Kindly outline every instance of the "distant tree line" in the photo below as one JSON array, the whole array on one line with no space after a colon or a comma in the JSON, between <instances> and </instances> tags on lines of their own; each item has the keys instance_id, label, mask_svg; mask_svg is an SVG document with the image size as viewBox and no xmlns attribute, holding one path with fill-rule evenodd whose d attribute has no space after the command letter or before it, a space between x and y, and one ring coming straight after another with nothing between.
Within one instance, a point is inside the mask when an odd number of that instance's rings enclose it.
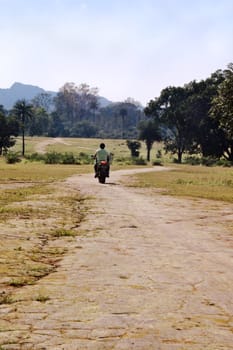
<instances>
[{"instance_id":1,"label":"distant tree line","mask_svg":"<svg viewBox=\"0 0 233 350\"><path fill-rule=\"evenodd\" d=\"M86 84L82 84L77 86L73 83L66 83L53 99L49 93L38 94L35 98L30 101L22 100L17 101L12 110L8 111L1 106L0 111L0 121L1 133L6 134L10 134L7 141L0 136L1 140L0 147L0 153L6 152L8 148L14 145L14 137L22 134L23 142L23 147L22 154L24 155L24 135L35 136L62 137L84 137L88 138L92 137L107 138L137 138L138 133L137 128L138 123L145 118L142 105L130 97L125 102L111 103L105 107L100 106L97 88L92 88ZM6 129L6 126L3 127L4 123L7 124L14 120L15 122L14 132Z\"/></svg>"},{"instance_id":2,"label":"distant tree line","mask_svg":"<svg viewBox=\"0 0 233 350\"><path fill-rule=\"evenodd\" d=\"M0 105L0 155L14 145L16 135L23 135L23 148L22 152L24 155L24 135L58 137L95 137L133 139L145 141L147 148L147 159L150 160L150 153L154 141L163 141L165 151L177 155L177 160L180 164L184 154L200 154L204 157L224 158L233 163L233 66L231 62L225 70L218 70L205 80L191 82L181 87L168 87L162 90L160 96L150 101L144 110L139 103L130 98L123 102L109 104L105 107L100 107L97 88L91 88L87 83L77 86L73 83L66 83L59 91L55 98L46 93L40 94L30 101L17 101L12 110L7 111Z\"/></svg>"}]
</instances>

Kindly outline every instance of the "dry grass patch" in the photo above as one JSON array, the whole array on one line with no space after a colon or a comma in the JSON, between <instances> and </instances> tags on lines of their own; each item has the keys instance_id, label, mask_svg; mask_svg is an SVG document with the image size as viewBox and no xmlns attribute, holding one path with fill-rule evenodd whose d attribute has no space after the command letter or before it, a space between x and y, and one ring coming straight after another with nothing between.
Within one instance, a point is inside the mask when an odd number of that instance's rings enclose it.
<instances>
[{"instance_id":1,"label":"dry grass patch","mask_svg":"<svg viewBox=\"0 0 233 350\"><path fill-rule=\"evenodd\" d=\"M85 198L81 197L78 189L67 188L65 184L62 180L68 176L74 174L75 167L64 166L58 167L56 166L52 167L41 164L26 164L26 171L22 164L15 165L4 165L0 170L2 177L0 181L0 238L2 243L0 247L0 292L1 293L0 304L9 303L11 294L8 293L16 293L17 289L25 285L33 284L39 279L49 274L56 269L62 257L75 243L74 236L80 234L79 230L80 222L84 219L87 208L85 202ZM9 168L9 173L4 170Z\"/></svg>"},{"instance_id":2,"label":"dry grass patch","mask_svg":"<svg viewBox=\"0 0 233 350\"><path fill-rule=\"evenodd\" d=\"M134 178L133 186L153 188L160 189L160 193L178 196L203 198L207 199L220 200L233 203L233 168L208 167L196 166L186 166L182 165L180 166L175 166L169 171L145 173L136 175Z\"/></svg>"}]
</instances>

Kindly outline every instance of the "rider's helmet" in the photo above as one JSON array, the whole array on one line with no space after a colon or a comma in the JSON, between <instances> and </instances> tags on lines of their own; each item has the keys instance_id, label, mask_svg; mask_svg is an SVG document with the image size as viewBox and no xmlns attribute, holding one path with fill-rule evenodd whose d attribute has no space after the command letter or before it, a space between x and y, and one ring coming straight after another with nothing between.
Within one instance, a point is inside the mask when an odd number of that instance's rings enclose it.
<instances>
[{"instance_id":1,"label":"rider's helmet","mask_svg":"<svg viewBox=\"0 0 233 350\"><path fill-rule=\"evenodd\" d=\"M101 149L104 149L105 148L105 144L103 143L101 143L100 146Z\"/></svg>"}]
</instances>

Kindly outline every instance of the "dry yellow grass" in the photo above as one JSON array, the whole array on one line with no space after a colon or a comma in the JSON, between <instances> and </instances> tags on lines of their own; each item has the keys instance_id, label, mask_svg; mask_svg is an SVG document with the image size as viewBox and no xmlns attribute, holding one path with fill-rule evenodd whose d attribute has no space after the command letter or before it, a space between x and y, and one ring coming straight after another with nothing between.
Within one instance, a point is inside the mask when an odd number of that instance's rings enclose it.
<instances>
[{"instance_id":1,"label":"dry yellow grass","mask_svg":"<svg viewBox=\"0 0 233 350\"><path fill-rule=\"evenodd\" d=\"M143 187L152 187L160 189L160 193L179 196L197 197L202 198L225 201L233 203L233 168L212 167L176 165L178 166L172 166L172 170L168 171L139 174L135 177L136 180L133 185Z\"/></svg>"},{"instance_id":2,"label":"dry yellow grass","mask_svg":"<svg viewBox=\"0 0 233 350\"><path fill-rule=\"evenodd\" d=\"M56 268L57 263L66 250L72 237L79 234L78 227L85 214L85 201L79 194L78 190L72 191L63 186L63 179L75 173L88 171L88 167L82 166L82 170L77 166L71 166L47 165L39 163L27 163L23 162L15 164L6 164L2 158L0 161L0 236L1 240L0 255L0 297L3 290L4 292L4 297L0 298L0 304L3 303L13 302L9 288L14 288L33 283L38 279L48 274Z\"/></svg>"}]
</instances>

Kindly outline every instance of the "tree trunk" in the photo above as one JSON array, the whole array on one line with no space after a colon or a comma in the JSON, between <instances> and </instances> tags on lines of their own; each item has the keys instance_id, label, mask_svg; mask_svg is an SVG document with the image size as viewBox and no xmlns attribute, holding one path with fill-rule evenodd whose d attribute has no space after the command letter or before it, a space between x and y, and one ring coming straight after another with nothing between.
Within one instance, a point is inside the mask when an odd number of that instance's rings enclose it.
<instances>
[{"instance_id":1,"label":"tree trunk","mask_svg":"<svg viewBox=\"0 0 233 350\"><path fill-rule=\"evenodd\" d=\"M182 162L182 152L179 148L178 150L178 163L181 164Z\"/></svg>"},{"instance_id":2,"label":"tree trunk","mask_svg":"<svg viewBox=\"0 0 233 350\"><path fill-rule=\"evenodd\" d=\"M150 144L147 144L147 161L150 162L150 156L151 148L152 148Z\"/></svg>"},{"instance_id":3,"label":"tree trunk","mask_svg":"<svg viewBox=\"0 0 233 350\"><path fill-rule=\"evenodd\" d=\"M22 128L22 156L24 156L25 152L25 139L24 126Z\"/></svg>"}]
</instances>

